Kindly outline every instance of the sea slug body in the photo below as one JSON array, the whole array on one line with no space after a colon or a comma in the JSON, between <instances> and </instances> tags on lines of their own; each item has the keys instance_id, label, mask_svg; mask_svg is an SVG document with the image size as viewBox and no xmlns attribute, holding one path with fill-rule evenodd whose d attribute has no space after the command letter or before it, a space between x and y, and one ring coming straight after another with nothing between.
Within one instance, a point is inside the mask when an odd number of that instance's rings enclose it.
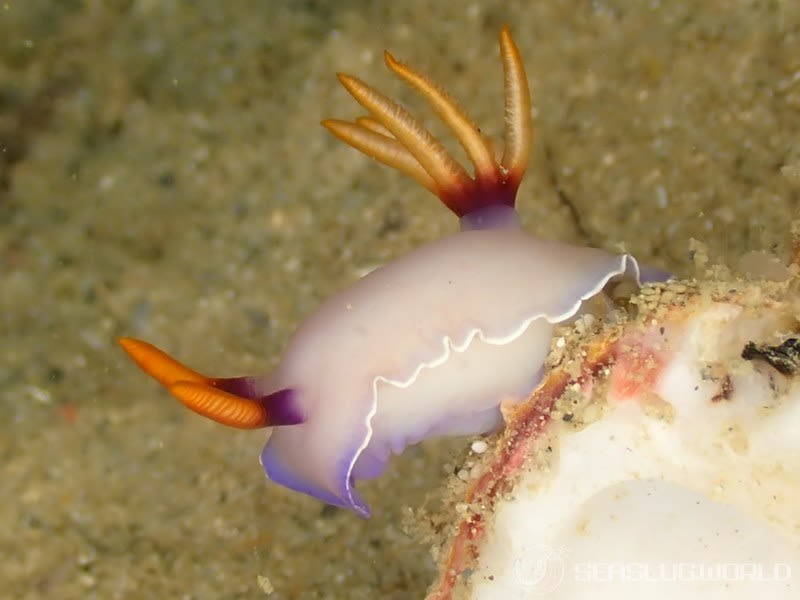
<instances>
[{"instance_id":1,"label":"sea slug body","mask_svg":"<svg viewBox=\"0 0 800 600\"><path fill-rule=\"evenodd\" d=\"M371 115L352 122L333 120L322 122L332 133L364 153L407 174L437 195L461 219L461 232L429 243L373 272L324 302L292 335L276 372L266 376L213 379L192 371L148 343L126 337L119 341L133 359L190 409L222 423L241 428L275 427L261 455L261 463L270 480L368 517L370 509L355 491L355 481L380 476L391 454L431 436L486 433L501 427L500 402L524 400L540 381L554 326L576 316L590 299L621 278L640 284L640 269L634 257L538 239L523 232L514 208L516 193L528 162L532 138L530 95L520 54L506 27L500 34L500 52L505 74L506 149L501 160L496 160L490 143L444 93L427 78L386 54L386 63L392 71L422 94L455 134L475 167L472 177L416 119L389 98L354 77L338 75L343 85Z\"/></svg>"}]
</instances>

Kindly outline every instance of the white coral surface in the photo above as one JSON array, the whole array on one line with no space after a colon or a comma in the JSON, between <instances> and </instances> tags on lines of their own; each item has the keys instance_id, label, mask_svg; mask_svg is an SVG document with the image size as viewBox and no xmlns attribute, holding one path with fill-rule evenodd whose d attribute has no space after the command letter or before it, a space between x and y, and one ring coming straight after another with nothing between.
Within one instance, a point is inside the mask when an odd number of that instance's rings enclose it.
<instances>
[{"instance_id":1,"label":"white coral surface","mask_svg":"<svg viewBox=\"0 0 800 600\"><path fill-rule=\"evenodd\" d=\"M630 338L632 351L652 354L657 365L654 383L623 397L614 383L643 375L623 360L613 366L606 386L586 386L585 395L595 395L589 403L603 406L598 418L578 426L571 420L553 419L536 447L543 458L527 468L511 490L494 508L470 583L472 598L486 600L505 599L704 599L800 599L800 378L779 373L767 360L744 360L741 351L749 341L779 344L793 315L791 309L755 310L732 303L711 302L678 319L659 324Z\"/></svg>"}]
</instances>

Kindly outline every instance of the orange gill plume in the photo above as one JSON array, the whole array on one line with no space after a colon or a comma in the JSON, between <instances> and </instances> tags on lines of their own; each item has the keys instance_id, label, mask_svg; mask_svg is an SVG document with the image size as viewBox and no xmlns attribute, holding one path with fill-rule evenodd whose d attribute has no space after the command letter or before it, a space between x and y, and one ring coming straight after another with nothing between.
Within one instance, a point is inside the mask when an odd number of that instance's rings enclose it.
<instances>
[{"instance_id":1,"label":"orange gill plume","mask_svg":"<svg viewBox=\"0 0 800 600\"><path fill-rule=\"evenodd\" d=\"M527 166L532 142L531 102L527 78L519 51L508 30L505 26L500 33L500 51L504 72L505 110L505 147L502 159L497 162L491 144L455 102L429 78L397 60L388 51L383 55L389 69L423 96L446 125L452 130L474 167L474 178L458 163L441 143L413 116L397 103L355 77L339 73L339 80L356 101L369 111L371 116L357 119L353 122L331 119L322 122L335 136L367 155L410 176L441 199L457 216L462 217L489 204L514 206L516 193Z\"/></svg>"}]
</instances>

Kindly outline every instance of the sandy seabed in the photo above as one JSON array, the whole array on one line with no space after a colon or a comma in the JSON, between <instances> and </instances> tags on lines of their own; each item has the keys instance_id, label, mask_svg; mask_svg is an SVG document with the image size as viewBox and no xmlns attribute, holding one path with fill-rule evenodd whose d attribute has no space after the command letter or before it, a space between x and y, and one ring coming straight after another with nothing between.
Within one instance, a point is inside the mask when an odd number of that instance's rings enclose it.
<instances>
[{"instance_id":1,"label":"sandy seabed","mask_svg":"<svg viewBox=\"0 0 800 600\"><path fill-rule=\"evenodd\" d=\"M317 124L325 116L349 118L361 113L333 76L337 70L356 74L412 106L422 106L381 64L384 47L443 83L490 136L502 133L501 75L496 34L508 22L524 57L534 95L537 147L517 204L532 234L615 250L623 246L645 262L681 274L692 273L691 238L702 240L714 261L731 263L748 250L766 249L787 256L789 222L797 214L798 186L780 172L800 158L800 4L789 2L574 2L356 2L117 0L0 2L0 511L0 587L9 598L259 598L342 598L419 598L434 577L427 546L407 534L403 522L450 476L462 442L429 443L408 450L380 480L360 486L376 515L368 521L268 483L256 461L266 434L223 429L186 412L129 363L114 342L122 334L149 339L204 372L227 375L268 371L294 327L325 297L379 264L456 228L456 220L424 190L337 142Z\"/></svg>"}]
</instances>

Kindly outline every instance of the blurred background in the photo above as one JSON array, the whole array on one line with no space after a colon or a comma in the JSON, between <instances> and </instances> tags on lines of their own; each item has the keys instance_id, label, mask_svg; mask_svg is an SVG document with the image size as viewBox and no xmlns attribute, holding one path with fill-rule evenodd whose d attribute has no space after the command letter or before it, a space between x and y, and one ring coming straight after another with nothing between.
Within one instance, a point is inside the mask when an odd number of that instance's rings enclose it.
<instances>
[{"instance_id":1,"label":"blurred background","mask_svg":"<svg viewBox=\"0 0 800 600\"><path fill-rule=\"evenodd\" d=\"M688 277L695 274L690 239L704 243L712 262L732 264L746 251L765 249L788 257L790 221L796 213L799 189L784 173L798 164L800 123L800 4L786 1L631 2L627 1L362 1L8 0L0 3L0 457L0 588L8 598L419 598L435 572L428 541L418 534L437 511L436 496L466 447L464 440L422 444L394 460L383 478L360 487L375 513L369 521L268 483L257 461L266 433L232 431L208 422L181 408L125 358L114 340L122 334L148 339L203 372L221 376L264 372L273 368L289 335L322 299L393 257L456 229L456 219L425 190L336 141L317 124L324 117L352 118L362 113L334 78L337 70L357 75L419 112L435 133L447 135L423 104L383 67L384 48L440 81L491 137L503 134L502 76L496 34L508 22L524 58L535 99L536 148L517 204L530 233L610 250L627 249L645 262Z\"/></svg>"}]
</instances>

